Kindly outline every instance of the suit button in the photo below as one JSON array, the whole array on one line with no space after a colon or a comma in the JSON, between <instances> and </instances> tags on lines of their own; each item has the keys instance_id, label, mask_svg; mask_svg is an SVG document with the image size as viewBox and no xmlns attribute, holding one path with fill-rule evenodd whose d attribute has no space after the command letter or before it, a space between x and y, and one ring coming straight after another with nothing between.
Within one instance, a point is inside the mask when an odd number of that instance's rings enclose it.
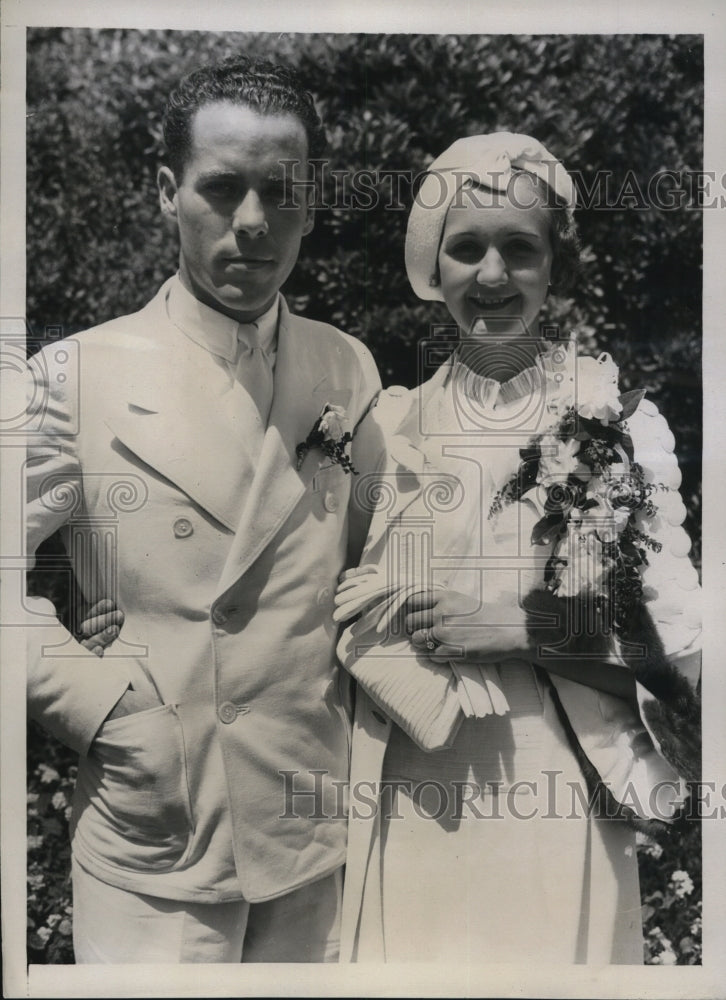
<instances>
[{"instance_id":1,"label":"suit button","mask_svg":"<svg viewBox=\"0 0 726 1000\"><path fill-rule=\"evenodd\" d=\"M218 709L218 715L221 721L226 724L230 724L236 720L238 714L236 705L230 702L223 702Z\"/></svg>"},{"instance_id":2,"label":"suit button","mask_svg":"<svg viewBox=\"0 0 726 1000\"><path fill-rule=\"evenodd\" d=\"M185 538L193 534L193 526L190 520L184 517L180 517L175 520L173 526L174 534L176 538Z\"/></svg>"},{"instance_id":3,"label":"suit button","mask_svg":"<svg viewBox=\"0 0 726 1000\"><path fill-rule=\"evenodd\" d=\"M323 503L325 510L330 513L335 512L339 506L339 501L337 495L332 491L330 490L326 492Z\"/></svg>"},{"instance_id":4,"label":"suit button","mask_svg":"<svg viewBox=\"0 0 726 1000\"><path fill-rule=\"evenodd\" d=\"M212 619L215 624L220 626L225 624L228 620L228 616L223 609L218 607L213 611L212 615Z\"/></svg>"}]
</instances>

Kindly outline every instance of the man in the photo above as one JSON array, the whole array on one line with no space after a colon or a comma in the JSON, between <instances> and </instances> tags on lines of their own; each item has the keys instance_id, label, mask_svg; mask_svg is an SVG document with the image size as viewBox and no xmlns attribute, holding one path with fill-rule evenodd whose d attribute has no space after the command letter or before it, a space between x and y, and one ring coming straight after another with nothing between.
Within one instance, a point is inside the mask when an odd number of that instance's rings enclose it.
<instances>
[{"instance_id":1,"label":"man","mask_svg":"<svg viewBox=\"0 0 726 1000\"><path fill-rule=\"evenodd\" d=\"M193 72L170 95L163 125L169 160L157 175L162 212L179 230L179 271L144 309L45 349L35 362L34 392L46 394L33 428L28 470L29 550L63 527L76 575L89 601L111 595L126 614L122 637L101 661L67 634L38 627L27 630L30 714L81 755L72 820L75 949L78 962L335 961L346 828L339 793L347 778L348 724L334 666L333 594L340 571L362 543L362 532L349 536L350 474L316 447L301 448L325 407L339 407L343 426L327 431L336 440L354 431L381 385L372 358L361 344L330 326L290 315L280 291L314 222L310 200L285 183L293 161L298 179L321 150L322 127L310 98L290 70L241 58Z\"/></svg>"}]
</instances>

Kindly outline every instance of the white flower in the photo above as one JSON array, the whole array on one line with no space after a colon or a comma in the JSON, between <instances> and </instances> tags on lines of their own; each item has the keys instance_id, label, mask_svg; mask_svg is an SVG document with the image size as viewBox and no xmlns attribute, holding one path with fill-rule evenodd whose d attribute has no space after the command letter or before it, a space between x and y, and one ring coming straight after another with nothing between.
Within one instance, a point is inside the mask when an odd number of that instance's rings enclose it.
<instances>
[{"instance_id":1,"label":"white flower","mask_svg":"<svg viewBox=\"0 0 726 1000\"><path fill-rule=\"evenodd\" d=\"M576 393L578 414L589 419L598 419L605 423L618 420L622 411L622 405L619 400L618 369L609 354L603 353L597 359L585 356L577 358L576 373Z\"/></svg>"},{"instance_id":2,"label":"white flower","mask_svg":"<svg viewBox=\"0 0 726 1000\"><path fill-rule=\"evenodd\" d=\"M675 953L672 949L672 946L664 949L658 955L653 958L652 964L661 965L677 965L677 957Z\"/></svg>"},{"instance_id":3,"label":"white flower","mask_svg":"<svg viewBox=\"0 0 726 1000\"><path fill-rule=\"evenodd\" d=\"M40 763L38 769L40 776L40 781L45 784L60 780L60 775L55 769L48 767L46 764Z\"/></svg>"},{"instance_id":4,"label":"white flower","mask_svg":"<svg viewBox=\"0 0 726 1000\"><path fill-rule=\"evenodd\" d=\"M652 857L656 860L660 859L663 853L663 849L661 845L656 842L652 843L644 848L646 854Z\"/></svg>"},{"instance_id":5,"label":"white flower","mask_svg":"<svg viewBox=\"0 0 726 1000\"><path fill-rule=\"evenodd\" d=\"M661 857L663 850L660 844L644 833L640 831L636 831L636 844L639 850L657 860Z\"/></svg>"},{"instance_id":6,"label":"white flower","mask_svg":"<svg viewBox=\"0 0 726 1000\"><path fill-rule=\"evenodd\" d=\"M611 542L616 541L628 522L630 512L626 509L618 508L613 509L607 498L599 492L588 491L587 500L594 500L596 505L589 507L582 512L582 528L589 531L596 532L602 542Z\"/></svg>"},{"instance_id":7,"label":"white flower","mask_svg":"<svg viewBox=\"0 0 726 1000\"><path fill-rule=\"evenodd\" d=\"M330 404L326 404L321 413L320 422L320 429L327 439L334 441L340 440L344 433L344 423L346 419L346 410L341 406Z\"/></svg>"},{"instance_id":8,"label":"white flower","mask_svg":"<svg viewBox=\"0 0 726 1000\"><path fill-rule=\"evenodd\" d=\"M540 439L539 444L541 455L538 466L537 482L542 483L550 480L565 481L568 475L575 473L583 468L577 457L580 447L580 442L572 438L563 441L551 434L546 434Z\"/></svg>"},{"instance_id":9,"label":"white flower","mask_svg":"<svg viewBox=\"0 0 726 1000\"><path fill-rule=\"evenodd\" d=\"M34 850L42 846L43 842L43 835L28 835L27 840L27 846L29 850Z\"/></svg>"},{"instance_id":10,"label":"white flower","mask_svg":"<svg viewBox=\"0 0 726 1000\"><path fill-rule=\"evenodd\" d=\"M38 928L37 932L37 936L45 943L49 940L52 935L51 929L45 926Z\"/></svg>"},{"instance_id":11,"label":"white flower","mask_svg":"<svg viewBox=\"0 0 726 1000\"><path fill-rule=\"evenodd\" d=\"M58 810L65 809L69 804L64 791L58 791L52 796L51 803L54 809Z\"/></svg>"},{"instance_id":12,"label":"white flower","mask_svg":"<svg viewBox=\"0 0 726 1000\"><path fill-rule=\"evenodd\" d=\"M649 932L649 937L653 938L661 948L660 952L652 956L650 964L661 965L675 965L677 962L677 957L673 949L672 943L665 935L659 926L655 926Z\"/></svg>"},{"instance_id":13,"label":"white flower","mask_svg":"<svg viewBox=\"0 0 726 1000\"><path fill-rule=\"evenodd\" d=\"M687 872L681 870L677 870L672 873L670 881L670 886L677 898L682 898L685 896L690 895L694 888L694 885L691 878Z\"/></svg>"}]
</instances>

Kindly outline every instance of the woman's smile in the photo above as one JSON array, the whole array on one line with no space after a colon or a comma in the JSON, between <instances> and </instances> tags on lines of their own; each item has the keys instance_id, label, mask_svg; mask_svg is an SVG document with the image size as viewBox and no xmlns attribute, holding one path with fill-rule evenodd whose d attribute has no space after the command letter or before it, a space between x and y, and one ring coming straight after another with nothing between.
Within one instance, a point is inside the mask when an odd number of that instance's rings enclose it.
<instances>
[{"instance_id":1,"label":"woman's smile","mask_svg":"<svg viewBox=\"0 0 726 1000\"><path fill-rule=\"evenodd\" d=\"M474 292L469 295L469 301L475 306L488 311L503 311L507 309L519 299L519 295L517 293L503 297L499 296L496 297Z\"/></svg>"}]
</instances>

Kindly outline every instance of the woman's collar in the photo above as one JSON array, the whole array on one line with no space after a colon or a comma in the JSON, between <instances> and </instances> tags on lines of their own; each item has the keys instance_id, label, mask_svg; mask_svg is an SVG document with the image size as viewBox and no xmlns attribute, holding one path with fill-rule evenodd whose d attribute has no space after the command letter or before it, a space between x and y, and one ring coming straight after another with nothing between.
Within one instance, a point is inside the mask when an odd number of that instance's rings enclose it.
<instances>
[{"instance_id":1,"label":"woman's collar","mask_svg":"<svg viewBox=\"0 0 726 1000\"><path fill-rule=\"evenodd\" d=\"M508 379L503 381L476 373L460 359L456 349L441 370L443 377L442 385L447 385L453 378L467 395L477 400L481 405L508 404L524 397L546 385L556 373L562 370L564 358L568 357L571 347L571 342L564 344L544 342L540 353L532 364Z\"/></svg>"}]
</instances>

